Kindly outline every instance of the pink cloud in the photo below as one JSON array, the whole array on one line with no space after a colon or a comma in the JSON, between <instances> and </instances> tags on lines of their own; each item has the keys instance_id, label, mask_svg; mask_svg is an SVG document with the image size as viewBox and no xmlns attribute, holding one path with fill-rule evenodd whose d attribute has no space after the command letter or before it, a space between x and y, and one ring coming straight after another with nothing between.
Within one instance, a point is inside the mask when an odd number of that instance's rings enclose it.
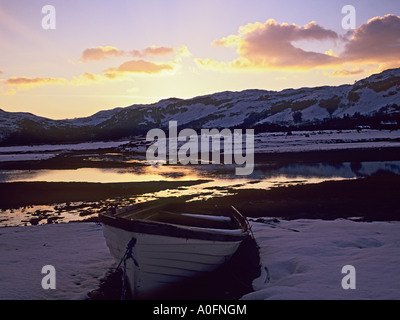
<instances>
[{"instance_id":1,"label":"pink cloud","mask_svg":"<svg viewBox=\"0 0 400 320\"><path fill-rule=\"evenodd\" d=\"M295 24L279 23L271 19L264 23L254 23L240 27L238 33L215 41L213 45L228 48L236 48L239 57L233 61L218 62L211 59L195 59L198 65L205 68L224 69L260 69L308 69L324 67L329 68L341 68L334 72L333 76L354 76L364 72L362 66L368 64L391 67L400 65L400 16L387 15L383 17L375 17L355 30L342 36L313 22L301 27ZM305 50L295 45L299 41L331 41L337 45L341 45L343 49L340 54L333 53L332 49L325 50L325 53ZM353 64L348 71L343 66L347 64Z\"/></svg>"},{"instance_id":2,"label":"pink cloud","mask_svg":"<svg viewBox=\"0 0 400 320\"><path fill-rule=\"evenodd\" d=\"M130 53L133 57L140 58L145 58L157 56L164 56L175 53L175 49L170 47L165 47L154 46L143 49L142 51L137 50L131 51Z\"/></svg>"},{"instance_id":3,"label":"pink cloud","mask_svg":"<svg viewBox=\"0 0 400 320\"><path fill-rule=\"evenodd\" d=\"M81 60L84 62L92 61L101 60L105 59L109 57L114 57L121 56L125 55L125 52L118 49L117 48L108 46L106 47L98 46L100 47L86 49L82 54Z\"/></svg>"},{"instance_id":4,"label":"pink cloud","mask_svg":"<svg viewBox=\"0 0 400 320\"><path fill-rule=\"evenodd\" d=\"M239 55L239 58L231 63L232 67L249 68L308 68L332 64L337 59L334 56L317 52L307 51L295 46L293 43L302 40L310 40L319 41L330 40L335 41L339 39L338 34L332 30L328 30L313 22L301 27L294 24L291 25L286 23L279 24L275 20L271 19L264 23L259 23L249 24L240 28L238 35L232 35L214 42L214 45L226 47L236 47ZM206 60L200 61L197 62L206 63Z\"/></svg>"},{"instance_id":5,"label":"pink cloud","mask_svg":"<svg viewBox=\"0 0 400 320\"><path fill-rule=\"evenodd\" d=\"M172 54L176 53L175 48L169 47L158 46L154 46L148 47L142 50L135 50L128 52L119 49L115 47L108 46L104 47L100 46L98 47L85 49L82 54L81 61L86 62L99 60L103 60L108 58L115 57L126 56L130 55L136 58L145 58L166 56Z\"/></svg>"},{"instance_id":6,"label":"pink cloud","mask_svg":"<svg viewBox=\"0 0 400 320\"><path fill-rule=\"evenodd\" d=\"M351 38L345 46L344 52L340 55L343 60L356 62L387 63L400 62L400 16L391 15L387 15L383 17L375 17L355 30Z\"/></svg>"}]
</instances>

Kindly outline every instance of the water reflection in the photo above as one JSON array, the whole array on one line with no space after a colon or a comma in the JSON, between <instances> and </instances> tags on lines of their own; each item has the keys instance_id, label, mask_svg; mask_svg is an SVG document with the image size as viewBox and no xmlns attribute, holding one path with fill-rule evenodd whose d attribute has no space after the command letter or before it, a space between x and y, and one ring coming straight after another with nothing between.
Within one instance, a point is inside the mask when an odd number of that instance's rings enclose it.
<instances>
[{"instance_id":1,"label":"water reflection","mask_svg":"<svg viewBox=\"0 0 400 320\"><path fill-rule=\"evenodd\" d=\"M274 187L322 182L327 181L359 178L369 176L383 171L400 175L400 161L388 161L386 162L331 163L297 164L290 164L283 166L278 166L270 164L257 164L252 175L246 177L234 175L235 166L217 165L191 166L134 166L130 168L109 168L105 169L93 168L82 168L75 170L35 170L31 171L19 170L0 171L0 182L32 182L36 181L59 182L92 182L109 183L126 182L207 180L206 182L193 185L167 189L156 192L94 202L71 203L42 206L30 206L22 208L4 210L0 212L0 227L7 226L14 226L37 223L42 224L47 223L75 221L97 216L98 212L115 204L122 206L164 197L178 196L192 196L191 201L228 195L240 189L262 189L266 190Z\"/></svg>"},{"instance_id":2,"label":"water reflection","mask_svg":"<svg viewBox=\"0 0 400 320\"><path fill-rule=\"evenodd\" d=\"M89 182L106 183L129 182L160 181L184 181L202 179L210 179L217 180L221 185L230 184L251 184L255 186L267 183L274 183L274 179L281 183L297 181L304 183L309 183L322 180L341 179L347 179L365 177L384 171L400 175L400 161L387 161L383 162L354 162L332 163L295 163L277 167L270 164L256 164L253 174L247 177L234 175L235 166L231 165L175 166L133 166L129 168L81 168L74 170L0 170L0 182L35 182L39 181L54 182Z\"/></svg>"}]
</instances>

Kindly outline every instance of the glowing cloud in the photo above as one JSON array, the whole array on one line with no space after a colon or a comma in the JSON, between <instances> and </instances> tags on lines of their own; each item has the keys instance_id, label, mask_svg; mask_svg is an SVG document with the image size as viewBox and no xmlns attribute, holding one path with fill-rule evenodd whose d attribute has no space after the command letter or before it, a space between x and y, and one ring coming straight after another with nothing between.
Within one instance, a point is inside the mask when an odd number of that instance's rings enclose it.
<instances>
[{"instance_id":1,"label":"glowing cloud","mask_svg":"<svg viewBox=\"0 0 400 320\"><path fill-rule=\"evenodd\" d=\"M105 47L99 46L100 47L86 49L82 54L81 61L86 62L91 61L102 60L111 57L116 57L125 55L125 52L118 49L114 47L109 46Z\"/></svg>"},{"instance_id":2,"label":"glowing cloud","mask_svg":"<svg viewBox=\"0 0 400 320\"><path fill-rule=\"evenodd\" d=\"M117 68L111 68L107 69L104 75L109 79L113 79L119 76L123 76L124 74L131 73L157 74L166 71L172 71L175 67L170 63L159 63L151 62L143 60L132 60L122 64Z\"/></svg>"},{"instance_id":3,"label":"glowing cloud","mask_svg":"<svg viewBox=\"0 0 400 320\"><path fill-rule=\"evenodd\" d=\"M364 72L360 66L368 64L383 66L400 66L400 16L388 15L384 17L375 17L355 30L340 37L336 32L324 28L314 22L308 24L302 27L285 23L280 24L271 19L263 23L257 22L240 27L238 33L215 41L212 45L227 48L236 48L239 57L233 61L218 62L208 58L195 60L199 67L228 70L239 70L292 69L335 68L341 67L341 70L335 71L332 76L337 77L341 76L346 77L360 74ZM294 44L298 41L325 41L329 40L343 46L342 54L335 54L331 48L323 53L303 50ZM358 65L346 71L342 66L350 63Z\"/></svg>"},{"instance_id":4,"label":"glowing cloud","mask_svg":"<svg viewBox=\"0 0 400 320\"><path fill-rule=\"evenodd\" d=\"M348 77L357 75L361 74L365 72L366 71L358 67L353 68L355 69L350 70L346 70L346 69L334 71L332 74L332 77Z\"/></svg>"},{"instance_id":5,"label":"glowing cloud","mask_svg":"<svg viewBox=\"0 0 400 320\"><path fill-rule=\"evenodd\" d=\"M392 63L400 64L400 16L391 15L387 15L383 17L375 17L355 30L350 40L346 43L344 51L341 55L341 58L349 62L376 63Z\"/></svg>"},{"instance_id":6,"label":"glowing cloud","mask_svg":"<svg viewBox=\"0 0 400 320\"><path fill-rule=\"evenodd\" d=\"M11 87L31 87L49 84L58 84L65 83L67 80L63 78L44 78L38 77L34 78L26 77L11 77L4 82L5 85Z\"/></svg>"},{"instance_id":7,"label":"glowing cloud","mask_svg":"<svg viewBox=\"0 0 400 320\"><path fill-rule=\"evenodd\" d=\"M335 63L336 57L328 50L327 54L316 52L306 51L293 45L293 42L303 40L313 40L321 41L330 40L335 41L339 39L338 33L325 29L314 22L312 22L302 27L285 23L279 24L275 20L271 19L263 24L259 22L240 27L237 35L232 35L216 41L212 44L229 48L236 47L239 58L227 64L223 64L207 59L205 60L197 59L197 63L202 66L208 66L215 67L219 65L223 67L228 66L234 68L259 69L310 68L328 65Z\"/></svg>"},{"instance_id":8,"label":"glowing cloud","mask_svg":"<svg viewBox=\"0 0 400 320\"><path fill-rule=\"evenodd\" d=\"M14 94L19 90L23 90L32 88L38 86L53 84L72 85L85 85L94 83L98 83L102 81L108 81L124 77L131 74L145 74L150 75L159 74L165 71L172 71L177 68L182 57L191 55L186 46L181 46L177 48L156 46L149 47L139 51L126 52L110 46L105 47L99 46L100 47L85 49L82 54L81 62L97 61L107 59L111 57L131 56L150 57L162 57L174 54L174 60L162 63L160 62L147 61L142 59L132 60L123 63L117 68L114 67L106 69L102 74L95 74L90 72L86 72L69 80L64 78L46 78L38 77L34 78L21 76L22 77L12 77L6 80L0 82L9 90L5 91L9 94ZM3 72L0 69L0 74Z\"/></svg>"},{"instance_id":9,"label":"glowing cloud","mask_svg":"<svg viewBox=\"0 0 400 320\"><path fill-rule=\"evenodd\" d=\"M102 45L98 47L85 49L82 54L81 61L84 62L103 60L114 57L131 56L135 58L149 58L171 56L171 55L180 56L184 56L190 54L186 46L181 46L178 48L159 46L153 46L140 50L133 50L129 52L127 51L119 50L118 48L110 46L103 47Z\"/></svg>"},{"instance_id":10,"label":"glowing cloud","mask_svg":"<svg viewBox=\"0 0 400 320\"><path fill-rule=\"evenodd\" d=\"M3 85L9 89L5 92L8 94L15 94L19 90L25 90L30 89L34 87L48 85L83 85L102 81L103 80L109 80L103 75L97 75L90 73L84 73L77 77L75 77L71 80L63 78L46 78L38 77L34 78L28 77L12 77L2 82Z\"/></svg>"},{"instance_id":11,"label":"glowing cloud","mask_svg":"<svg viewBox=\"0 0 400 320\"><path fill-rule=\"evenodd\" d=\"M165 47L151 46L140 51L138 50L134 50L129 53L134 57L139 58L147 58L157 56L166 56L175 53L175 49L170 47Z\"/></svg>"}]
</instances>

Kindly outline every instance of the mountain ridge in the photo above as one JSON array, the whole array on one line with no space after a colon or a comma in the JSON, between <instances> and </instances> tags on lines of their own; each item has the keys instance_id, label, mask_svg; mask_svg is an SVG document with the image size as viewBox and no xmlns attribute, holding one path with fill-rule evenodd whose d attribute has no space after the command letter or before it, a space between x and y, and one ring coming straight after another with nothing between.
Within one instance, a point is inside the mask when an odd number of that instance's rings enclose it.
<instances>
[{"instance_id":1,"label":"mountain ridge","mask_svg":"<svg viewBox=\"0 0 400 320\"><path fill-rule=\"evenodd\" d=\"M225 91L196 97L189 99L170 98L146 105L140 104L100 111L90 116L72 119L54 120L29 113L0 111L0 145L36 143L78 142L126 138L137 135L143 135L152 128L168 128L168 121L177 121L180 128L192 128L196 130L203 128L252 128L258 131L284 131L300 129L341 129L359 126L379 127L385 120L400 123L400 68L386 70L358 81L351 85L308 87L296 89L291 88L278 91L251 89L240 91Z\"/></svg>"}]
</instances>

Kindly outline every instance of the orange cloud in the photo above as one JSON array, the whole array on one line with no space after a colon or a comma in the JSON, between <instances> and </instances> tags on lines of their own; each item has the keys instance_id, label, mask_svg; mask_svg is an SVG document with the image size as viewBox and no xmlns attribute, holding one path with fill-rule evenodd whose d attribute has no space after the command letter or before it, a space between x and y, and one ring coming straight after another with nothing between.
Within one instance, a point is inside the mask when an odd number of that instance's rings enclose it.
<instances>
[{"instance_id":1,"label":"orange cloud","mask_svg":"<svg viewBox=\"0 0 400 320\"><path fill-rule=\"evenodd\" d=\"M38 77L34 78L28 77L12 77L6 80L2 80L1 84L8 88L7 94L15 94L17 90L28 89L37 86L52 84L75 85L84 85L108 80L107 81L123 77L130 74L149 74L147 75L159 74L165 71L173 71L179 64L182 57L190 55L190 53L186 46L181 46L177 49L166 47L162 47L152 46L140 51L127 53L114 47L107 46L87 49L82 53L81 61L86 62L127 55L137 55L145 57L156 56L166 56L171 54L175 54L175 60L163 63L152 62L141 59L128 61L115 68L110 68L106 70L101 74L95 74L87 72L71 79L59 78L46 78Z\"/></svg>"},{"instance_id":2,"label":"orange cloud","mask_svg":"<svg viewBox=\"0 0 400 320\"><path fill-rule=\"evenodd\" d=\"M144 49L140 51L138 50L131 51L130 53L133 57L140 58L144 58L158 56L164 56L169 55L175 53L175 49L170 47L163 47L153 46Z\"/></svg>"},{"instance_id":3,"label":"orange cloud","mask_svg":"<svg viewBox=\"0 0 400 320\"><path fill-rule=\"evenodd\" d=\"M171 71L174 69L174 65L171 63L159 63L151 62L143 60L132 60L122 64L117 68L110 68L106 70L104 75L109 79L113 79L119 76L123 75L127 73L137 73L156 74L160 73L164 71Z\"/></svg>"},{"instance_id":4,"label":"orange cloud","mask_svg":"<svg viewBox=\"0 0 400 320\"><path fill-rule=\"evenodd\" d=\"M348 77L357 75L361 74L365 72L366 71L358 67L355 68L351 70L348 70L344 69L335 71L332 73L332 77Z\"/></svg>"},{"instance_id":5,"label":"orange cloud","mask_svg":"<svg viewBox=\"0 0 400 320\"><path fill-rule=\"evenodd\" d=\"M105 47L99 46L100 47L86 49L82 54L81 61L85 62L92 61L101 60L105 59L109 57L116 57L125 55L125 52L118 49L114 47L109 46Z\"/></svg>"},{"instance_id":6,"label":"orange cloud","mask_svg":"<svg viewBox=\"0 0 400 320\"><path fill-rule=\"evenodd\" d=\"M65 83L67 80L63 78L44 78L38 77L34 78L26 77L11 77L4 82L5 85L11 87L30 87L43 85L50 84L56 84Z\"/></svg>"},{"instance_id":7,"label":"orange cloud","mask_svg":"<svg viewBox=\"0 0 400 320\"><path fill-rule=\"evenodd\" d=\"M83 85L98 82L107 79L104 75L97 75L90 73L83 73L79 77L75 77L71 80L63 78L46 78L38 77L34 78L28 77L12 77L2 82L3 85L9 89L5 92L8 94L15 94L19 90L25 90L30 89L34 87L46 85Z\"/></svg>"},{"instance_id":8,"label":"orange cloud","mask_svg":"<svg viewBox=\"0 0 400 320\"><path fill-rule=\"evenodd\" d=\"M82 74L78 77L74 77L72 81L69 83L76 85L82 85L94 83L106 80L106 77L103 75L99 75L87 72Z\"/></svg>"}]
</instances>

